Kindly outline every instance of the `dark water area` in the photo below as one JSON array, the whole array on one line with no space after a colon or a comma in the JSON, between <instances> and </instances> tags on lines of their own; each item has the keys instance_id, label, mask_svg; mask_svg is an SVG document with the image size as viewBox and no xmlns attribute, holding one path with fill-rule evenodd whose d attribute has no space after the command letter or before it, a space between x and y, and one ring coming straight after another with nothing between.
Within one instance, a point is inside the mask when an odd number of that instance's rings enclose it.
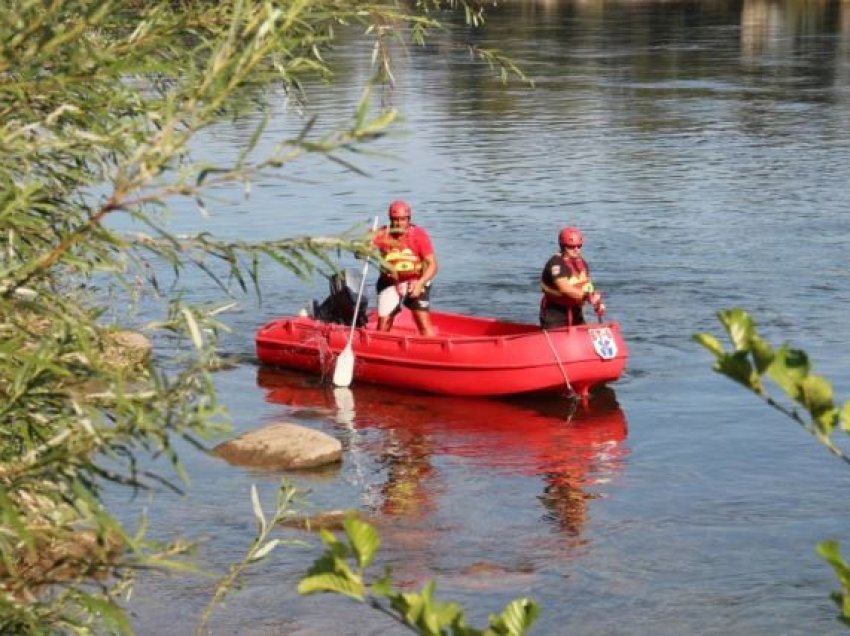
<instances>
[{"instance_id":1,"label":"dark water area","mask_svg":"<svg viewBox=\"0 0 850 636\"><path fill-rule=\"evenodd\" d=\"M690 337L697 331L721 332L714 313L736 305L752 311L765 337L805 347L842 402L850 396L850 276L847 257L850 166L850 4L750 1L634 3L516 2L497 6L481 30L439 36L426 47L399 54L393 102L405 116L400 131L353 159L370 174L368 179L316 158L293 164L284 181L271 175L257 183L247 201L236 191L201 226L221 237L251 239L334 233L382 215L390 199L406 198L434 240L441 268L432 298L440 309L534 322L537 312L539 271L555 249L557 230L571 223L585 231L585 252L613 319L620 321L631 351L627 373L582 412L559 400L455 400L353 386L353 413L312 377L260 368L252 361L254 330L273 316L292 313L326 291L323 278L305 282L267 265L263 273L263 305L248 299L232 317L224 351L247 361L215 378L238 433L280 420L300 422L340 437L348 450L339 470L290 478L310 491L313 510L355 507L376 524L384 538L379 565L392 565L398 580L418 587L434 577L439 595L469 606L471 623L479 625L512 598L529 595L543 606L534 634L842 634L829 594L838 587L830 569L814 552L816 542L833 537L850 544L850 509L845 504L850 472L798 426L710 370L712 360ZM212 634L403 634L388 619L339 598L299 598L293 587L319 551L316 538L291 533L314 546L280 548L213 614ZM185 499L162 493L147 504L155 535L208 536L197 555L203 566L220 571L243 554L254 533L248 490L255 482L269 507L281 475L237 468L187 450L182 453L193 482ZM190 634L213 589L208 578L147 575L129 602L138 633ZM326 130L345 120L356 105L372 52L365 46L341 46L336 80L314 87L308 110ZM466 42L503 49L535 80L536 88L501 83L458 46ZM221 159L235 156L254 124L240 121L205 136L197 151ZM267 148L302 125L292 109L280 106L262 143ZM199 215L188 207L176 217L176 231L198 231ZM188 281L195 299L217 298L213 286L200 277Z\"/></svg>"}]
</instances>

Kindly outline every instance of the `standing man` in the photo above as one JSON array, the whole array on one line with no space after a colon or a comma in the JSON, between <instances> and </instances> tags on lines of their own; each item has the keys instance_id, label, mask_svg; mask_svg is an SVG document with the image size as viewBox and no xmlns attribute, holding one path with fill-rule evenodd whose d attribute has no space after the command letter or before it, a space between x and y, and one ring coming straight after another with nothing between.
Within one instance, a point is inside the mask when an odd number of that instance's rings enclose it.
<instances>
[{"instance_id":1,"label":"standing man","mask_svg":"<svg viewBox=\"0 0 850 636\"><path fill-rule=\"evenodd\" d=\"M379 228L372 243L380 252L383 260L381 272L377 285L378 299L378 331L389 331L392 327L394 319L403 306L410 309L421 335L430 336L435 334L431 320L429 299L431 283L438 270L437 261L429 235L424 229L411 223L412 208L404 201L396 199L388 207L389 225Z\"/></svg>"},{"instance_id":2,"label":"standing man","mask_svg":"<svg viewBox=\"0 0 850 636\"><path fill-rule=\"evenodd\" d=\"M540 324L542 329L547 329L584 324L583 303L590 302L600 319L604 316L605 310L601 294L595 290L591 280L589 266L580 254L583 244L583 235L577 228L570 226L561 230L558 236L560 252L551 257L544 268L541 278L541 288L543 292L540 308Z\"/></svg>"}]
</instances>

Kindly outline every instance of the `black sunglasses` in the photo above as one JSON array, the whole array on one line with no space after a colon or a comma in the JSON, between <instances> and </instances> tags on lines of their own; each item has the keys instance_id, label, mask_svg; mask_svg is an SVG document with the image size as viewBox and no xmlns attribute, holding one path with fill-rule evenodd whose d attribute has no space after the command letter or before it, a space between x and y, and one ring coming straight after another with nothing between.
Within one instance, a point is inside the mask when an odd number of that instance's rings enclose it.
<instances>
[{"instance_id":1,"label":"black sunglasses","mask_svg":"<svg viewBox=\"0 0 850 636\"><path fill-rule=\"evenodd\" d=\"M568 249L580 249L584 246L582 244L572 245L564 244L566 245L562 246Z\"/></svg>"}]
</instances>

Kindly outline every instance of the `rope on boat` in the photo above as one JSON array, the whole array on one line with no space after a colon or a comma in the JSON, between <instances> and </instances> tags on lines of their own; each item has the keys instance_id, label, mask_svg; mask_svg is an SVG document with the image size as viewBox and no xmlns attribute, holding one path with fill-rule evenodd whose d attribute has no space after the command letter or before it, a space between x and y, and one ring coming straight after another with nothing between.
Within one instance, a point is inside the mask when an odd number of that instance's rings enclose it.
<instances>
[{"instance_id":1,"label":"rope on boat","mask_svg":"<svg viewBox=\"0 0 850 636\"><path fill-rule=\"evenodd\" d=\"M543 333L544 333L548 344L554 356L563 377L565 384L570 395L573 396L577 395L570 382L566 371L563 365L559 355L549 335L548 330L542 329Z\"/></svg>"}]
</instances>

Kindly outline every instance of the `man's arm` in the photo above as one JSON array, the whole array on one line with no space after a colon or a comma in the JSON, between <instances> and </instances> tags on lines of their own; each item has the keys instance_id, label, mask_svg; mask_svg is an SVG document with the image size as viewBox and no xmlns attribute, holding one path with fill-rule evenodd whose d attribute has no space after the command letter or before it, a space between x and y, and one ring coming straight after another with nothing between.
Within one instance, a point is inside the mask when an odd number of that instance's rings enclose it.
<instances>
[{"instance_id":1,"label":"man's arm","mask_svg":"<svg viewBox=\"0 0 850 636\"><path fill-rule=\"evenodd\" d=\"M436 255L432 253L423 258L423 262L424 266L422 274L413 284L409 295L414 298L418 297L422 292L426 283L432 280L436 275L438 271L438 267Z\"/></svg>"},{"instance_id":2,"label":"man's arm","mask_svg":"<svg viewBox=\"0 0 850 636\"><path fill-rule=\"evenodd\" d=\"M579 303L585 299L584 284L578 285L569 283L569 277L563 277L554 279L554 286L562 294Z\"/></svg>"}]
</instances>

